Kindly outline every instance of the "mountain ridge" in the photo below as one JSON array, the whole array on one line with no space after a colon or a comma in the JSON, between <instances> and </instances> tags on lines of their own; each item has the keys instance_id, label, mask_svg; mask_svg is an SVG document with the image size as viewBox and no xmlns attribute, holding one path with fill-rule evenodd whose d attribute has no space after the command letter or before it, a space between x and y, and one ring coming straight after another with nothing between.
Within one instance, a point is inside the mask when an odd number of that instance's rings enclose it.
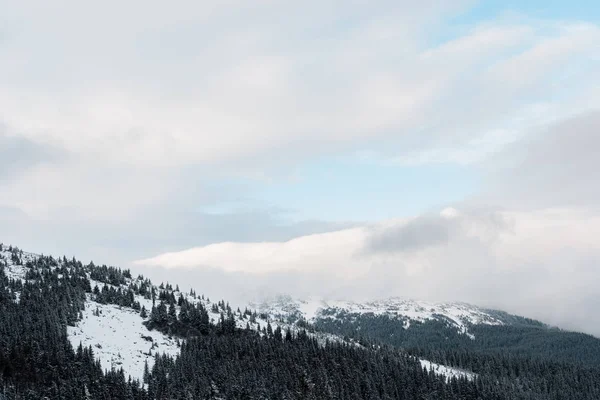
<instances>
[{"instance_id":1,"label":"mountain ridge","mask_svg":"<svg viewBox=\"0 0 600 400\"><path fill-rule=\"evenodd\" d=\"M510 325L519 323L550 327L548 324L529 318L511 314L501 310L480 307L466 302L435 302L403 298L397 296L364 301L340 300L334 300L322 298L314 298L302 299L283 294L252 302L248 304L260 312L265 313L276 319L291 320L304 320L310 323L319 319L333 318L341 312L348 314L362 314L385 315L396 318L404 322L405 329L409 328L411 322L423 322L427 320L439 320L443 319L450 322L460 332L473 338L472 334L468 332L468 325Z\"/></svg>"}]
</instances>

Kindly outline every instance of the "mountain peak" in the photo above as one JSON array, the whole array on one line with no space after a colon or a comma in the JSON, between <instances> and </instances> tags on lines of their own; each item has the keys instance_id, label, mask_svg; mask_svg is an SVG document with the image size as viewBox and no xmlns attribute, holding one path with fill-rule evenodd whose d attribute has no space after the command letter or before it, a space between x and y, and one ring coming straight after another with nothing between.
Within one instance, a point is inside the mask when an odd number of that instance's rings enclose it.
<instances>
[{"instance_id":1,"label":"mountain peak","mask_svg":"<svg viewBox=\"0 0 600 400\"><path fill-rule=\"evenodd\" d=\"M269 314L271 318L287 320L300 319L313 323L320 319L326 319L337 318L341 314L347 315L370 314L377 316L385 316L403 321L405 329L408 329L413 322L423 322L429 320L442 320L447 322L461 333L474 338L468 331L469 325L502 325L506 322L500 317L500 313L492 310L488 310L469 304L461 302L452 302L440 303L395 297L362 302L346 300L333 300L317 298L295 299L286 295L279 295L250 305L262 313Z\"/></svg>"}]
</instances>

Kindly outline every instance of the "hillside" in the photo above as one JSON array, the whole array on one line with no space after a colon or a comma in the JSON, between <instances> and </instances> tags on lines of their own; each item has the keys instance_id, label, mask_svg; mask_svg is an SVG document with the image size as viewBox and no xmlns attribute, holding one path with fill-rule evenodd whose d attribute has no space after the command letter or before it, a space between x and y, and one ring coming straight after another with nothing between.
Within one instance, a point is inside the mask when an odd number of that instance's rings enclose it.
<instances>
[{"instance_id":1,"label":"hillside","mask_svg":"<svg viewBox=\"0 0 600 400\"><path fill-rule=\"evenodd\" d=\"M499 354L505 353L525 355L541 359L548 358L578 364L600 366L600 340L590 335L562 330L532 319L509 314L503 311L487 309L464 303L437 303L396 298L391 298L359 303L350 301L313 299L309 300L294 299L284 294L252 304L264 317L303 326L322 332L327 332L348 340L384 343L422 355L446 349Z\"/></svg>"},{"instance_id":2,"label":"hillside","mask_svg":"<svg viewBox=\"0 0 600 400\"><path fill-rule=\"evenodd\" d=\"M364 303L291 300L285 297L242 309L230 306L225 300L213 301L193 291L182 293L176 284L154 284L144 276L133 277L128 270L33 254L3 245L0 249L0 384L5 399L27 398L200 399L454 399L598 399L600 392L600 371L596 354L600 341L586 335L558 331L531 320L463 304L439 304L395 299ZM581 363L581 347L586 346L591 362Z\"/></svg>"}]
</instances>

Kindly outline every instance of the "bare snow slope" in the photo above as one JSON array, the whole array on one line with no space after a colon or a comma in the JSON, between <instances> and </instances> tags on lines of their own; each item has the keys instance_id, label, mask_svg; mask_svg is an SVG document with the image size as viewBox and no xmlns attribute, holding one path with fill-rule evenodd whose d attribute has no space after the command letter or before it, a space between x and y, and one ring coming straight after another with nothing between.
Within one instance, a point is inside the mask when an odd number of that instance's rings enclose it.
<instances>
[{"instance_id":1,"label":"bare snow slope","mask_svg":"<svg viewBox=\"0 0 600 400\"><path fill-rule=\"evenodd\" d=\"M157 331L150 331L142 324L144 320L140 317L139 313L130 308L122 307L112 304L100 304L93 301L88 296L82 318L75 327L67 327L68 338L75 349L81 343L84 347L91 346L97 359L99 359L103 368L107 370L123 368L125 374L142 381L145 360L151 368L154 361L154 355L164 353L175 357L179 352L179 346L175 340Z\"/></svg>"}]
</instances>

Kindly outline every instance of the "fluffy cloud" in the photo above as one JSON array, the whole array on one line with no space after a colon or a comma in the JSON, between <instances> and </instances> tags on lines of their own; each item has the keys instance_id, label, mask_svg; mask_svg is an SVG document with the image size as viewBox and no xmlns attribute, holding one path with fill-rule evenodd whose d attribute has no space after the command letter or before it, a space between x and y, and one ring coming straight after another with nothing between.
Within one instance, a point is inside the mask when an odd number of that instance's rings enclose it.
<instances>
[{"instance_id":1,"label":"fluffy cloud","mask_svg":"<svg viewBox=\"0 0 600 400\"><path fill-rule=\"evenodd\" d=\"M487 164L489 189L456 207L403 220L392 220L319 235L302 236L289 241L261 243L219 243L138 261L137 267L160 275L161 268L202 277L207 271L225 271L219 283L247 296L281 291L294 293L300 296L317 295L359 299L394 295L439 300L462 300L534 317L560 326L600 335L600 321L594 317L598 296L594 283L600 279L600 246L596 239L600 233L600 217L596 187L593 183L593 172L600 168L599 161L594 152L599 123L596 111L577 116L544 128L519 146L510 146ZM249 281L259 291L247 291ZM489 204L499 204L505 207L490 208Z\"/></svg>"},{"instance_id":2,"label":"fluffy cloud","mask_svg":"<svg viewBox=\"0 0 600 400\"><path fill-rule=\"evenodd\" d=\"M600 233L600 216L571 209L548 209L534 212L466 211L452 217L431 215L402 221L389 221L375 225L295 238L285 242L239 243L220 243L162 255L136 262L136 268L161 277L161 267L168 268L168 277L186 276L192 286L194 277L207 288L218 286L240 301L248 295L286 292L301 296L327 296L358 299L389 296L466 301L536 317L561 326L600 334L600 322L591 317L596 303L587 301L596 294L590 283L600 279L600 271L596 267L600 254L600 246L595 239Z\"/></svg>"},{"instance_id":3,"label":"fluffy cloud","mask_svg":"<svg viewBox=\"0 0 600 400\"><path fill-rule=\"evenodd\" d=\"M192 4L160 14L156 6L144 3L143 14L137 8L119 7L120 12L107 14L109 6L89 8L70 2L67 16L52 9L43 14L16 5L4 18L8 21L0 61L2 75L11 79L0 80L0 117L13 134L63 147L69 151L102 160L143 166L203 164L254 163L266 156L283 159L314 154L316 146L330 153L342 148L385 149L379 141L396 141L393 157L415 159L415 151L429 154L424 160L452 158L450 146L489 146L490 131L509 129L512 121L523 118L523 109L557 108L567 100L550 101L559 89L549 83L559 78L569 88L568 101L576 101L588 87L575 76L564 76L562 70L592 65L592 50L600 38L598 26L576 22L488 21L462 31L441 24L435 33L450 38L441 44L433 43L425 27L462 10L459 2L453 5L435 1L426 6L386 3L380 8L358 2L350 4L339 17L330 11L340 5L332 1L317 14L306 11L314 7L286 7L268 2L244 9ZM361 20L349 26L335 23L360 14ZM525 118L536 119L532 110Z\"/></svg>"},{"instance_id":4,"label":"fluffy cloud","mask_svg":"<svg viewBox=\"0 0 600 400\"><path fill-rule=\"evenodd\" d=\"M414 165L446 162L469 164L487 159L494 152L526 136L537 125L587 107L599 97L587 83L597 76L592 51L600 36L598 26L574 21L539 21L516 18L489 20L465 28L446 23L449 17L469 10L467 2L383 2L377 8L363 2L289 5L265 1L248 6L237 2L182 2L165 10L155 2L134 2L125 7L109 1L99 6L64 0L59 8L24 2L8 7L3 14L0 59L0 120L4 136L21 145L10 153L20 160L18 168L2 168L5 181L0 184L0 206L16 207L36 219L71 213L90 219L130 220L128 216L191 197L200 206L223 194L211 189L210 180L235 176L266 179L314 157L362 150L379 160ZM2 148L3 166L10 159ZM566 69L582 73L565 74ZM560 78L560 87L551 83Z\"/></svg>"}]
</instances>

